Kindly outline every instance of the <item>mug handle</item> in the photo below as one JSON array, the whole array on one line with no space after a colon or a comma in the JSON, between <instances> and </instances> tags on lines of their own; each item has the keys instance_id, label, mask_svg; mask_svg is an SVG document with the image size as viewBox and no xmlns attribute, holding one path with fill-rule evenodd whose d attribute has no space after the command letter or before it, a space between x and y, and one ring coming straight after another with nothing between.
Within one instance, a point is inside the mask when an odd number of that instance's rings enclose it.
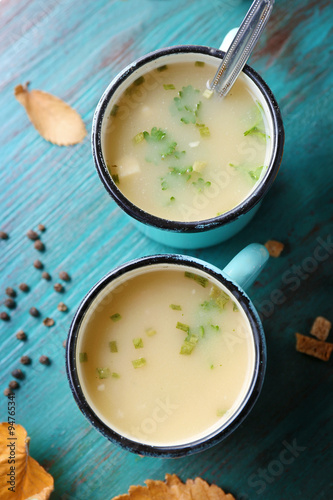
<instances>
[{"instance_id":1,"label":"mug handle","mask_svg":"<svg viewBox=\"0 0 333 500\"><path fill-rule=\"evenodd\" d=\"M269 253L265 246L257 243L252 243L239 252L229 263L223 270L223 273L227 275L231 280L236 282L242 289L246 290L251 286L264 267L269 258Z\"/></svg>"}]
</instances>

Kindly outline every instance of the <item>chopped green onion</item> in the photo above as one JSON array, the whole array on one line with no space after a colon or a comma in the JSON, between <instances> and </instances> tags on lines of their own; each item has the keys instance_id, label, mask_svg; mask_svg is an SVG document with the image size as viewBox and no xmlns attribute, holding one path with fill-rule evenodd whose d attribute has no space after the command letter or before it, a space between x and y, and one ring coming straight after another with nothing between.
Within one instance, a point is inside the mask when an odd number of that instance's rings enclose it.
<instances>
[{"instance_id":1,"label":"chopped green onion","mask_svg":"<svg viewBox=\"0 0 333 500\"><path fill-rule=\"evenodd\" d=\"M181 123L187 124L191 123L195 124L197 119L198 113L201 103L198 99L200 92L199 90L192 87L192 85L188 85L178 92L178 96L174 98L173 109L181 114L180 119Z\"/></svg>"},{"instance_id":2,"label":"chopped green onion","mask_svg":"<svg viewBox=\"0 0 333 500\"><path fill-rule=\"evenodd\" d=\"M176 328L181 330L187 333L188 335L190 331L190 327L187 325L180 322L177 322Z\"/></svg>"},{"instance_id":3,"label":"chopped green onion","mask_svg":"<svg viewBox=\"0 0 333 500\"><path fill-rule=\"evenodd\" d=\"M118 373L114 372L112 372L112 377L118 379L120 378L120 375Z\"/></svg>"},{"instance_id":4,"label":"chopped green onion","mask_svg":"<svg viewBox=\"0 0 333 500\"><path fill-rule=\"evenodd\" d=\"M143 342L142 338L134 338L133 340L133 344L136 350L137 349L145 347L143 346Z\"/></svg>"},{"instance_id":5,"label":"chopped green onion","mask_svg":"<svg viewBox=\"0 0 333 500\"><path fill-rule=\"evenodd\" d=\"M204 67L205 65L205 63L201 61L195 61L195 66L198 67Z\"/></svg>"},{"instance_id":6,"label":"chopped green onion","mask_svg":"<svg viewBox=\"0 0 333 500\"><path fill-rule=\"evenodd\" d=\"M110 116L116 116L116 115L118 111L119 107L116 103L112 108L110 114Z\"/></svg>"},{"instance_id":7,"label":"chopped green onion","mask_svg":"<svg viewBox=\"0 0 333 500\"><path fill-rule=\"evenodd\" d=\"M206 287L208 284L208 279L198 275L191 272L185 271L185 274L184 272L185 277L192 279L197 282L197 283L203 287Z\"/></svg>"},{"instance_id":8,"label":"chopped green onion","mask_svg":"<svg viewBox=\"0 0 333 500\"><path fill-rule=\"evenodd\" d=\"M115 183L115 184L119 184L119 178L118 174L112 174L111 176L113 180Z\"/></svg>"},{"instance_id":9,"label":"chopped green onion","mask_svg":"<svg viewBox=\"0 0 333 500\"><path fill-rule=\"evenodd\" d=\"M137 144L141 143L144 139L144 134L143 132L139 132L138 135L137 133L133 139L134 143Z\"/></svg>"},{"instance_id":10,"label":"chopped green onion","mask_svg":"<svg viewBox=\"0 0 333 500\"><path fill-rule=\"evenodd\" d=\"M139 358L137 359L132 361L132 364L135 369L138 368L142 367L146 365L146 359L144 358Z\"/></svg>"},{"instance_id":11,"label":"chopped green onion","mask_svg":"<svg viewBox=\"0 0 333 500\"><path fill-rule=\"evenodd\" d=\"M170 305L169 307L174 310L178 310L181 311L182 309L180 305L170 304Z\"/></svg>"},{"instance_id":12,"label":"chopped green onion","mask_svg":"<svg viewBox=\"0 0 333 500\"><path fill-rule=\"evenodd\" d=\"M210 327L217 331L221 330L220 329L219 325L215 325L211 324L210 326L212 326Z\"/></svg>"},{"instance_id":13,"label":"chopped green onion","mask_svg":"<svg viewBox=\"0 0 333 500\"><path fill-rule=\"evenodd\" d=\"M226 304L230 299L229 295L215 286L214 285L211 289L209 296L214 300L217 306L221 309L223 309Z\"/></svg>"},{"instance_id":14,"label":"chopped green onion","mask_svg":"<svg viewBox=\"0 0 333 500\"><path fill-rule=\"evenodd\" d=\"M176 87L172 84L163 84L164 89L167 90L174 90L175 88Z\"/></svg>"},{"instance_id":15,"label":"chopped green onion","mask_svg":"<svg viewBox=\"0 0 333 500\"><path fill-rule=\"evenodd\" d=\"M88 361L88 357L86 352L83 352L79 353L79 361L82 362L86 362Z\"/></svg>"},{"instance_id":16,"label":"chopped green onion","mask_svg":"<svg viewBox=\"0 0 333 500\"><path fill-rule=\"evenodd\" d=\"M214 365L212 363L210 366L210 369L214 369Z\"/></svg>"},{"instance_id":17,"label":"chopped green onion","mask_svg":"<svg viewBox=\"0 0 333 500\"><path fill-rule=\"evenodd\" d=\"M175 201L175 197L171 196L170 199L170 201Z\"/></svg>"},{"instance_id":18,"label":"chopped green onion","mask_svg":"<svg viewBox=\"0 0 333 500\"><path fill-rule=\"evenodd\" d=\"M181 347L180 354L190 355L192 352L195 346L196 345L190 344L191 343L185 341L182 345Z\"/></svg>"},{"instance_id":19,"label":"chopped green onion","mask_svg":"<svg viewBox=\"0 0 333 500\"><path fill-rule=\"evenodd\" d=\"M250 171L248 172L250 176L253 180L258 181L260 177L263 166L259 167L253 171Z\"/></svg>"},{"instance_id":20,"label":"chopped green onion","mask_svg":"<svg viewBox=\"0 0 333 500\"><path fill-rule=\"evenodd\" d=\"M151 328L147 329L146 332L147 336L152 337L150 336L154 336L157 333L156 330L155 330Z\"/></svg>"},{"instance_id":21,"label":"chopped green onion","mask_svg":"<svg viewBox=\"0 0 333 500\"><path fill-rule=\"evenodd\" d=\"M189 173L193 171L193 167L191 166L187 167L169 167L170 173L170 174L177 175L184 175Z\"/></svg>"},{"instance_id":22,"label":"chopped green onion","mask_svg":"<svg viewBox=\"0 0 333 500\"><path fill-rule=\"evenodd\" d=\"M269 139L269 136L263 132L255 125L255 126L244 132L244 136L251 135L253 135L265 140L266 141L267 136Z\"/></svg>"},{"instance_id":23,"label":"chopped green onion","mask_svg":"<svg viewBox=\"0 0 333 500\"><path fill-rule=\"evenodd\" d=\"M133 82L134 87L135 86L138 86L142 84L143 82L144 84L145 78L142 76L140 77Z\"/></svg>"},{"instance_id":24,"label":"chopped green onion","mask_svg":"<svg viewBox=\"0 0 333 500\"><path fill-rule=\"evenodd\" d=\"M116 313L112 315L111 314L110 319L114 322L116 322L120 320L121 319L121 315L118 313Z\"/></svg>"},{"instance_id":25,"label":"chopped green onion","mask_svg":"<svg viewBox=\"0 0 333 500\"><path fill-rule=\"evenodd\" d=\"M233 311L238 312L239 310L237 305L234 301L233 303Z\"/></svg>"},{"instance_id":26,"label":"chopped green onion","mask_svg":"<svg viewBox=\"0 0 333 500\"><path fill-rule=\"evenodd\" d=\"M200 326L199 329L200 335L203 339L205 332L205 330L203 326Z\"/></svg>"},{"instance_id":27,"label":"chopped green onion","mask_svg":"<svg viewBox=\"0 0 333 500\"><path fill-rule=\"evenodd\" d=\"M197 123L196 124L196 125L199 129L200 135L203 137L207 136L206 137L210 136L210 131L208 127L203 124Z\"/></svg>"},{"instance_id":28,"label":"chopped green onion","mask_svg":"<svg viewBox=\"0 0 333 500\"><path fill-rule=\"evenodd\" d=\"M167 65L163 65L161 66L157 68L156 67L156 71L161 72L167 70L168 66Z\"/></svg>"},{"instance_id":29,"label":"chopped green onion","mask_svg":"<svg viewBox=\"0 0 333 500\"><path fill-rule=\"evenodd\" d=\"M224 410L218 409L216 413L217 416L220 417L224 416L226 412L226 410Z\"/></svg>"},{"instance_id":30,"label":"chopped green onion","mask_svg":"<svg viewBox=\"0 0 333 500\"><path fill-rule=\"evenodd\" d=\"M111 373L109 369L110 368L97 368L98 375L100 379L104 379L110 377Z\"/></svg>"},{"instance_id":31,"label":"chopped green onion","mask_svg":"<svg viewBox=\"0 0 333 500\"><path fill-rule=\"evenodd\" d=\"M163 178L161 178L161 188L162 190L166 190L168 189L168 185L167 181Z\"/></svg>"},{"instance_id":32,"label":"chopped green onion","mask_svg":"<svg viewBox=\"0 0 333 500\"><path fill-rule=\"evenodd\" d=\"M116 341L111 341L110 340L109 345L110 352L114 353L118 352L117 343Z\"/></svg>"},{"instance_id":33,"label":"chopped green onion","mask_svg":"<svg viewBox=\"0 0 333 500\"><path fill-rule=\"evenodd\" d=\"M180 354L189 355L191 354L196 345L198 341L198 338L194 335L192 335L187 337L181 347Z\"/></svg>"},{"instance_id":34,"label":"chopped green onion","mask_svg":"<svg viewBox=\"0 0 333 500\"><path fill-rule=\"evenodd\" d=\"M200 305L205 311L209 311L216 307L217 307L215 301L211 300L209 301L205 301L201 304Z\"/></svg>"}]
</instances>

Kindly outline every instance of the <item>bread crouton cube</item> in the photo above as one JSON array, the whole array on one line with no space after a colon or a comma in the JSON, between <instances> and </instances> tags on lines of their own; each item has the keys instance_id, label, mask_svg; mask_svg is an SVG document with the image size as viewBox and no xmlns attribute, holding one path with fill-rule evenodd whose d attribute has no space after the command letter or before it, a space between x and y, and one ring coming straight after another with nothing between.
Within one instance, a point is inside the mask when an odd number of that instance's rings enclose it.
<instances>
[{"instance_id":1,"label":"bread crouton cube","mask_svg":"<svg viewBox=\"0 0 333 500\"><path fill-rule=\"evenodd\" d=\"M297 351L317 358L324 361L329 361L330 357L333 350L333 344L314 339L298 333L296 333L296 349Z\"/></svg>"},{"instance_id":2,"label":"bread crouton cube","mask_svg":"<svg viewBox=\"0 0 333 500\"><path fill-rule=\"evenodd\" d=\"M321 316L318 316L315 320L312 326L310 333L312 335L323 341L325 341L327 338L329 334L332 324L330 321L325 318Z\"/></svg>"}]
</instances>

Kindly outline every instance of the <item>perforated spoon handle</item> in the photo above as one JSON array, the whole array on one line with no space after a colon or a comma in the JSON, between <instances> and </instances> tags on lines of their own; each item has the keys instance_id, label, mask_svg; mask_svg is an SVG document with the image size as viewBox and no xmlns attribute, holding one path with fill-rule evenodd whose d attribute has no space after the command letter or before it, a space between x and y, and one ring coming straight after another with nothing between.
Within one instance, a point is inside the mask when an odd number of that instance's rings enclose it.
<instances>
[{"instance_id":1,"label":"perforated spoon handle","mask_svg":"<svg viewBox=\"0 0 333 500\"><path fill-rule=\"evenodd\" d=\"M211 90L216 91L221 96L227 95L251 54L270 16L274 4L274 0L254 0L229 48L210 85Z\"/></svg>"}]
</instances>

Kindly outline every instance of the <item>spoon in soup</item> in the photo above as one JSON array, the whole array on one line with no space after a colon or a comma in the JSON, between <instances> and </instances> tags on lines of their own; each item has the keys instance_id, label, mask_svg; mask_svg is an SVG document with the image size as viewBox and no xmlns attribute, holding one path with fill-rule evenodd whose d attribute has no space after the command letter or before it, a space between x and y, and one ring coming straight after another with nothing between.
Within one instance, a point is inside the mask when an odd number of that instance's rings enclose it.
<instances>
[{"instance_id":1,"label":"spoon in soup","mask_svg":"<svg viewBox=\"0 0 333 500\"><path fill-rule=\"evenodd\" d=\"M234 38L221 63L211 83L208 83L208 94L214 92L218 93L221 97L225 97L229 92L250 56L264 29L272 11L274 0L254 0Z\"/></svg>"}]
</instances>

